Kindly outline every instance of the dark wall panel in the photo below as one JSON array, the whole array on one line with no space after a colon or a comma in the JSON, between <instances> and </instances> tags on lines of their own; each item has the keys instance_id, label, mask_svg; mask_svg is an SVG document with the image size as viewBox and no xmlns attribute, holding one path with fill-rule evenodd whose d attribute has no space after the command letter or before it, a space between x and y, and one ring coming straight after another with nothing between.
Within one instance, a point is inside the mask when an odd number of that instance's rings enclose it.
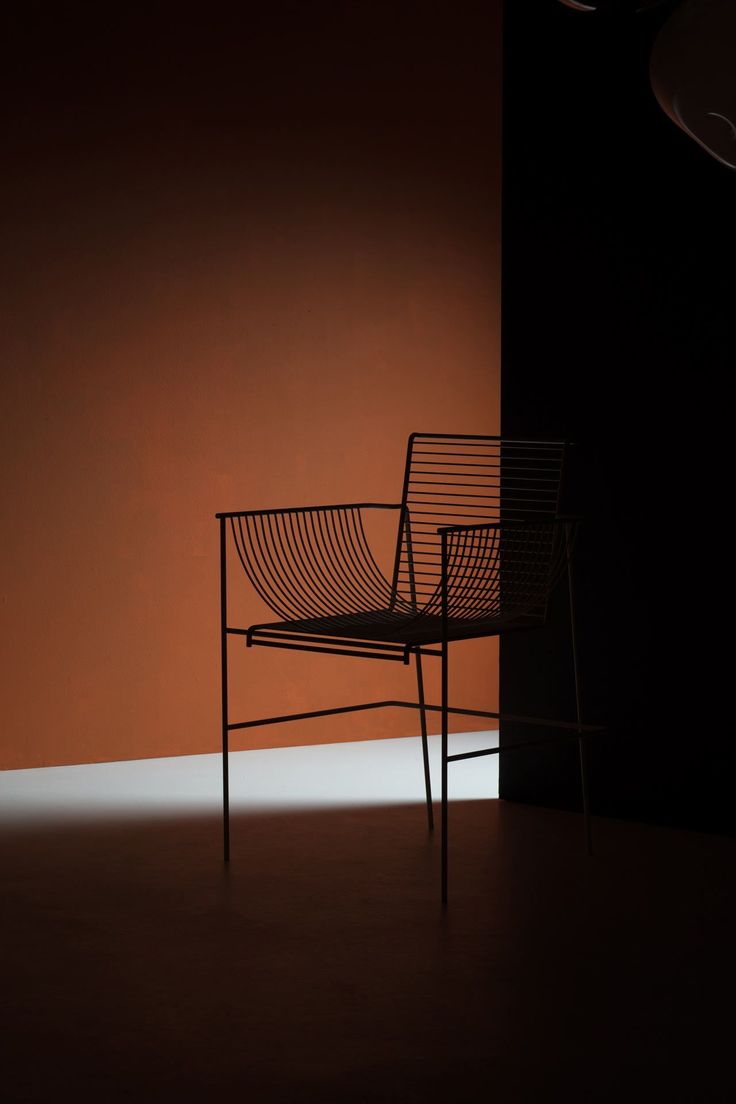
<instances>
[{"instance_id":1,"label":"dark wall panel","mask_svg":"<svg viewBox=\"0 0 736 1104\"><path fill-rule=\"evenodd\" d=\"M728 397L733 364L733 260L736 255L736 173L711 159L660 111L648 84L650 46L669 9L613 14L575 12L552 0L510 1L505 10L502 358L503 433L562 435L576 441L576 474L569 502L587 515L576 553L585 720L605 722L609 731L593 750L593 806L598 812L716 830L734 828L729 680L722 631L729 628L732 557L730 553L732 403ZM501 648L501 697L504 710L573 712L565 596L559 595L544 633L512 636ZM507 798L573 808L580 799L576 747L554 747L539 755L522 752L501 756L501 795ZM520 735L507 725L501 737L507 744Z\"/></svg>"}]
</instances>

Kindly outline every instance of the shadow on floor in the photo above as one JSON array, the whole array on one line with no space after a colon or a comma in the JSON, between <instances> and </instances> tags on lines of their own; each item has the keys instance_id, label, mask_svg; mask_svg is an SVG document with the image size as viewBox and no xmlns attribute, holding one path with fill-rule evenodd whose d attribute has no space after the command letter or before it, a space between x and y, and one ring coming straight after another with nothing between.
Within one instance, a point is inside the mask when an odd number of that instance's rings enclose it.
<instances>
[{"instance_id":1,"label":"shadow on floor","mask_svg":"<svg viewBox=\"0 0 736 1104\"><path fill-rule=\"evenodd\" d=\"M209 816L54 823L4 831L1 848L4 1046L0 1093L4 1101L208 1101L225 1095L253 1102L370 1101L720 1101L733 1100L736 1084L729 1057L733 984L733 840L606 820L595 820L595 856L586 858L580 817L496 801L474 801L451 806L450 910L439 908L438 840L428 839L421 806L233 817L232 861L227 872L221 863L219 821Z\"/></svg>"}]
</instances>

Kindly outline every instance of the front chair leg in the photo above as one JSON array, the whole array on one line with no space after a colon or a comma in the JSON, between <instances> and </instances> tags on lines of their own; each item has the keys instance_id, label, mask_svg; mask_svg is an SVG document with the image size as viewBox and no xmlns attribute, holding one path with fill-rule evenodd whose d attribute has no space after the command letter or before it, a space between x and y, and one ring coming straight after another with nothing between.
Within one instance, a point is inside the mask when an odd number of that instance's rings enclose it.
<instances>
[{"instance_id":1,"label":"front chair leg","mask_svg":"<svg viewBox=\"0 0 736 1104\"><path fill-rule=\"evenodd\" d=\"M425 704L423 677L420 652L418 650L415 654L421 733L427 813L429 831L432 832L434 828L431 782Z\"/></svg>"},{"instance_id":2,"label":"front chair leg","mask_svg":"<svg viewBox=\"0 0 736 1104\"><path fill-rule=\"evenodd\" d=\"M220 518L220 592L221 602L220 606L221 618L220 632L221 654L221 713L222 735L222 774L223 796L223 855L225 863L229 863L230 853L229 786L228 668L227 607L227 567L226 522L225 518Z\"/></svg>"},{"instance_id":3,"label":"front chair leg","mask_svg":"<svg viewBox=\"0 0 736 1104\"><path fill-rule=\"evenodd\" d=\"M229 805L229 788L228 765L229 752L227 731L223 730L222 758L223 792L223 856L225 863L229 862L230 856Z\"/></svg>"},{"instance_id":4,"label":"front chair leg","mask_svg":"<svg viewBox=\"0 0 736 1104\"><path fill-rule=\"evenodd\" d=\"M446 638L442 645L442 722L441 755L442 818L441 829L441 897L443 906L447 905L448 897L448 646Z\"/></svg>"}]
</instances>

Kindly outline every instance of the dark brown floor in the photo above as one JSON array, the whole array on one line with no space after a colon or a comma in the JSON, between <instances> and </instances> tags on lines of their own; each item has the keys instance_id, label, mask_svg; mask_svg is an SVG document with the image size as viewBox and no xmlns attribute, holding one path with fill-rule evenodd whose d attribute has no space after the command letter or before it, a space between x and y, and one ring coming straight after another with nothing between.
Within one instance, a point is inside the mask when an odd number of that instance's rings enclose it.
<instances>
[{"instance_id":1,"label":"dark brown floor","mask_svg":"<svg viewBox=\"0 0 736 1104\"><path fill-rule=\"evenodd\" d=\"M1 840L3 1060L0 1076L2 1102L73 1101L417 1101L735 1101L733 841L614 821L595 821L595 857L584 855L581 821L576 816L495 802L476 802L452 806L451 903L445 916L438 906L437 842L428 842L419 806L241 818L234 823L233 861L228 875L219 860L219 828L214 819L124 821L15 830Z\"/></svg>"}]
</instances>

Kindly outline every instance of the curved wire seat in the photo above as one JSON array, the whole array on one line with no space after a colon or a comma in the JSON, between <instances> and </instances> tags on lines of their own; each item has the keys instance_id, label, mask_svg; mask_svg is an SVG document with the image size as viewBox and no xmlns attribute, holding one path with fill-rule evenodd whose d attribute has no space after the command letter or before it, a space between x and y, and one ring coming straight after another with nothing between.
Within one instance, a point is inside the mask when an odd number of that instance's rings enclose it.
<instances>
[{"instance_id":1,"label":"curved wire seat","mask_svg":"<svg viewBox=\"0 0 736 1104\"><path fill-rule=\"evenodd\" d=\"M228 734L235 729L389 705L416 708L420 715L428 822L433 827L426 720L428 710L442 713L442 898L447 901L447 763L462 757L448 755L448 713L499 717L499 713L449 708L447 688L448 643L544 625L550 593L567 567L572 609L571 558L577 520L558 514L566 453L565 442L509 440L500 437L417 433L410 436L400 503L359 503L218 513L220 524L224 824L225 858L229 859ZM416 659L418 702L380 702L230 724L227 693L227 636L245 635L247 647L260 646L405 662ZM227 624L227 557L228 535L246 575L259 597L279 619L238 629ZM397 536L392 575L380 568L366 534L363 514L369 510L397 510ZM590 843L582 738L596 729L581 724L573 626L573 655L578 715L575 723L524 718L579 737L587 838ZM442 705L425 703L421 659L425 654L442 657Z\"/></svg>"},{"instance_id":2,"label":"curved wire seat","mask_svg":"<svg viewBox=\"0 0 736 1104\"><path fill-rule=\"evenodd\" d=\"M232 537L241 563L256 592L282 620L250 627L249 640L273 631L367 640L394 641L412 645L442 642L443 606L442 556L422 548L412 554L413 584L408 595L386 578L373 556L365 534L361 504L302 510L284 510L230 518ZM543 620L547 595L565 566L564 546L559 525L546 520L517 520L437 530L446 534L446 630L449 640L497 634L515 625L530 625Z\"/></svg>"}]
</instances>

